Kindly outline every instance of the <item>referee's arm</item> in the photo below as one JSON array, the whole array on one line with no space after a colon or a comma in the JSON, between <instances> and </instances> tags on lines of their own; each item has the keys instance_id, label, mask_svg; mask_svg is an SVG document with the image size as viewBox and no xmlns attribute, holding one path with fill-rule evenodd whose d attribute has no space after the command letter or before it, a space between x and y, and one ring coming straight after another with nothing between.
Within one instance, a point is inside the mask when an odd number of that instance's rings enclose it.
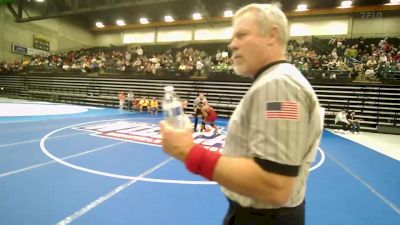
<instances>
[{"instance_id":1,"label":"referee's arm","mask_svg":"<svg viewBox=\"0 0 400 225\"><path fill-rule=\"evenodd\" d=\"M278 206L283 206L288 201L292 194L294 187L296 177L283 175L277 173L269 172L261 168L253 159L245 158L222 156L217 163L214 173L213 180L227 188L238 193L248 196L266 203L272 204Z\"/></svg>"},{"instance_id":2,"label":"referee's arm","mask_svg":"<svg viewBox=\"0 0 400 225\"><path fill-rule=\"evenodd\" d=\"M266 203L275 205L279 207L284 205L288 201L292 194L297 176L288 176L264 170L253 158L235 157L226 156L222 155L216 163L213 172L212 179L227 188L238 193L245 195ZM189 129L183 130L177 130L173 127L164 121L161 121L160 125L163 138L162 146L167 153L184 162L188 161L190 149L192 149L195 145L192 134Z\"/></svg>"}]
</instances>

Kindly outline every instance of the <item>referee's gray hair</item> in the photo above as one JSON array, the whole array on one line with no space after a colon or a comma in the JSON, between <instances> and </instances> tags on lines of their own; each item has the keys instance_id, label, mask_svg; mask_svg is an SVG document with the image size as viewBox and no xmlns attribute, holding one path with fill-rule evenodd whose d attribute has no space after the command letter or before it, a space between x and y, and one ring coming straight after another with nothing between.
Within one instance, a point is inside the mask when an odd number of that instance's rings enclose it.
<instances>
[{"instance_id":1,"label":"referee's gray hair","mask_svg":"<svg viewBox=\"0 0 400 225\"><path fill-rule=\"evenodd\" d=\"M256 22L259 26L262 35L268 34L272 25L277 25L279 29L280 40L286 48L287 43L289 39L289 30L288 21L284 13L280 10L281 5L278 2L270 4L250 4L238 10L235 14L233 20L234 21L241 16L248 12L253 12L252 16Z\"/></svg>"}]
</instances>

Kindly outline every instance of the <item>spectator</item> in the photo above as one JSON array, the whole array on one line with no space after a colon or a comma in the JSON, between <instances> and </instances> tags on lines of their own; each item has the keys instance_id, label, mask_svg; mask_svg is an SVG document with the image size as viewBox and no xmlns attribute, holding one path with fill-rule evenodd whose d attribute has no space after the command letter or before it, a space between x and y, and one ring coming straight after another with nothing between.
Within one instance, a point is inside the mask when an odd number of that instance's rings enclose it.
<instances>
[{"instance_id":1,"label":"spectator","mask_svg":"<svg viewBox=\"0 0 400 225\"><path fill-rule=\"evenodd\" d=\"M136 110L140 109L140 105L139 102L140 104L140 99L139 98L135 98L132 103L134 109L138 109Z\"/></svg>"},{"instance_id":2,"label":"spectator","mask_svg":"<svg viewBox=\"0 0 400 225\"><path fill-rule=\"evenodd\" d=\"M387 43L387 39L389 38L385 37L384 39L381 39L378 45L379 47L383 48L386 43Z\"/></svg>"},{"instance_id":3,"label":"spectator","mask_svg":"<svg viewBox=\"0 0 400 225\"><path fill-rule=\"evenodd\" d=\"M142 56L144 52L143 51L143 50L139 45L136 50L136 54L140 57Z\"/></svg>"},{"instance_id":4,"label":"spectator","mask_svg":"<svg viewBox=\"0 0 400 225\"><path fill-rule=\"evenodd\" d=\"M127 95L127 107L128 111L131 111L132 107L132 103L134 95L135 94L131 91L129 91Z\"/></svg>"},{"instance_id":5,"label":"spectator","mask_svg":"<svg viewBox=\"0 0 400 225\"><path fill-rule=\"evenodd\" d=\"M346 118L347 114L345 110L342 110L336 115L335 120L335 124L339 125L343 128L342 129L338 131L341 133L348 133L351 124L350 123Z\"/></svg>"},{"instance_id":6,"label":"spectator","mask_svg":"<svg viewBox=\"0 0 400 225\"><path fill-rule=\"evenodd\" d=\"M228 58L228 51L224 50L221 54L221 58L222 60Z\"/></svg>"},{"instance_id":7,"label":"spectator","mask_svg":"<svg viewBox=\"0 0 400 225\"><path fill-rule=\"evenodd\" d=\"M333 59L337 59L338 58L337 49L335 48L333 48L331 55Z\"/></svg>"},{"instance_id":8,"label":"spectator","mask_svg":"<svg viewBox=\"0 0 400 225\"><path fill-rule=\"evenodd\" d=\"M360 134L360 124L361 120L356 118L355 113L355 111L352 111L347 114L347 121L349 121L350 122L351 132L352 133L356 134Z\"/></svg>"},{"instance_id":9,"label":"spectator","mask_svg":"<svg viewBox=\"0 0 400 225\"><path fill-rule=\"evenodd\" d=\"M123 110L123 109L125 102L126 96L124 91L120 91L119 96L118 94L119 102L119 110Z\"/></svg>"},{"instance_id":10,"label":"spectator","mask_svg":"<svg viewBox=\"0 0 400 225\"><path fill-rule=\"evenodd\" d=\"M215 57L217 62L219 62L222 58L222 54L220 50L218 50Z\"/></svg>"},{"instance_id":11,"label":"spectator","mask_svg":"<svg viewBox=\"0 0 400 225\"><path fill-rule=\"evenodd\" d=\"M373 66L369 66L369 67L365 72L364 76L363 81L372 81L370 82L378 81L378 80L375 75L374 67Z\"/></svg>"},{"instance_id":12,"label":"spectator","mask_svg":"<svg viewBox=\"0 0 400 225\"><path fill-rule=\"evenodd\" d=\"M151 101L150 100L150 105L149 110L150 114L158 114L159 107L159 103L156 97L153 97Z\"/></svg>"},{"instance_id":13,"label":"spectator","mask_svg":"<svg viewBox=\"0 0 400 225\"><path fill-rule=\"evenodd\" d=\"M332 36L329 40L328 44L330 47L330 49L333 49L336 45L337 40L335 36Z\"/></svg>"},{"instance_id":14,"label":"spectator","mask_svg":"<svg viewBox=\"0 0 400 225\"><path fill-rule=\"evenodd\" d=\"M377 64L377 62L375 58L375 55L371 56L370 55L368 62L367 60L366 66L369 68L374 68Z\"/></svg>"},{"instance_id":15,"label":"spectator","mask_svg":"<svg viewBox=\"0 0 400 225\"><path fill-rule=\"evenodd\" d=\"M148 97L144 97L140 100L139 105L139 109L141 113L143 110L144 109L148 110L149 104L150 104L148 99L146 98Z\"/></svg>"},{"instance_id":16,"label":"spectator","mask_svg":"<svg viewBox=\"0 0 400 225\"><path fill-rule=\"evenodd\" d=\"M198 72L199 73L200 73L203 67L203 62L200 60L199 59L196 63L196 69Z\"/></svg>"},{"instance_id":17,"label":"spectator","mask_svg":"<svg viewBox=\"0 0 400 225\"><path fill-rule=\"evenodd\" d=\"M358 55L358 52L355 46L352 46L348 51L348 57L355 59Z\"/></svg>"},{"instance_id":18,"label":"spectator","mask_svg":"<svg viewBox=\"0 0 400 225\"><path fill-rule=\"evenodd\" d=\"M126 62L130 63L129 62L131 61L132 57L131 53L131 49L129 48L125 53L125 58Z\"/></svg>"},{"instance_id":19,"label":"spectator","mask_svg":"<svg viewBox=\"0 0 400 225\"><path fill-rule=\"evenodd\" d=\"M382 52L379 57L379 59L381 62L385 62L388 61L387 58L386 54L383 52Z\"/></svg>"},{"instance_id":20,"label":"spectator","mask_svg":"<svg viewBox=\"0 0 400 225\"><path fill-rule=\"evenodd\" d=\"M393 60L398 63L400 63L400 50L399 50L396 55L397 56L394 56Z\"/></svg>"}]
</instances>

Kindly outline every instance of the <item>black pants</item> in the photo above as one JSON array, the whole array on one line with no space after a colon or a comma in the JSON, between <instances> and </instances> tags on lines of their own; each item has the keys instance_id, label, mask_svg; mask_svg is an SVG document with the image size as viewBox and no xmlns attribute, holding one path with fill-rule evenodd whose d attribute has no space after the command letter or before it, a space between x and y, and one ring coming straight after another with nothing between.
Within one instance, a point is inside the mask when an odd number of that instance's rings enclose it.
<instances>
[{"instance_id":1,"label":"black pants","mask_svg":"<svg viewBox=\"0 0 400 225\"><path fill-rule=\"evenodd\" d=\"M338 121L337 124L342 126L342 129L345 131L349 130L351 125L348 124L342 121Z\"/></svg>"},{"instance_id":2,"label":"black pants","mask_svg":"<svg viewBox=\"0 0 400 225\"><path fill-rule=\"evenodd\" d=\"M130 111L131 109L131 104L132 106L131 101L132 100L128 100L127 103L127 110Z\"/></svg>"},{"instance_id":3,"label":"black pants","mask_svg":"<svg viewBox=\"0 0 400 225\"><path fill-rule=\"evenodd\" d=\"M243 207L239 205L239 204L228 199L229 203L229 208L227 213L224 219L224 225L305 225L305 200L298 206L290 208L266 209L258 209L247 207Z\"/></svg>"},{"instance_id":4,"label":"black pants","mask_svg":"<svg viewBox=\"0 0 400 225\"><path fill-rule=\"evenodd\" d=\"M354 132L352 133L356 132L360 132L360 124L358 123L352 123L351 126L351 132Z\"/></svg>"}]
</instances>

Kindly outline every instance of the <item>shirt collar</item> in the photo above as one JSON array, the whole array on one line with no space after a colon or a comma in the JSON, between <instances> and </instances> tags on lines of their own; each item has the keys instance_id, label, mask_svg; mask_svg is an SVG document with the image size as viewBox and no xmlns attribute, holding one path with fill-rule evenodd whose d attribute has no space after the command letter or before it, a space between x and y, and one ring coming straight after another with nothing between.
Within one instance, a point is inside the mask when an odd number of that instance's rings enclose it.
<instances>
[{"instance_id":1,"label":"shirt collar","mask_svg":"<svg viewBox=\"0 0 400 225\"><path fill-rule=\"evenodd\" d=\"M259 70L255 75L253 79L253 83L259 78L262 73L270 68L275 65L283 63L287 63L287 61L285 60L279 60L274 62L273 62L266 65Z\"/></svg>"}]
</instances>

